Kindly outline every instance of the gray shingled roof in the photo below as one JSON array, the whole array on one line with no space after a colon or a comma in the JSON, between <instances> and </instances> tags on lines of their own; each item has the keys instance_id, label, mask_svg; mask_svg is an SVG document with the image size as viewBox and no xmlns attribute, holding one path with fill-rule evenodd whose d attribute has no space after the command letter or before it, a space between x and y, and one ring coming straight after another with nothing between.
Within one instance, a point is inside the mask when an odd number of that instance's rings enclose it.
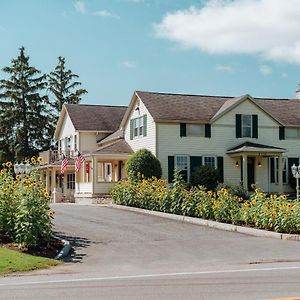
<instances>
[{"instance_id":1,"label":"gray shingled roof","mask_svg":"<svg viewBox=\"0 0 300 300\"><path fill-rule=\"evenodd\" d=\"M229 97L217 96L195 95L173 94L136 91L137 95L139 96L154 119L156 121L192 121L196 122L209 123L213 116L217 113L226 109L240 99L240 97ZM253 98L253 101L261 107L267 112L285 125L293 125L300 126L300 100L257 98Z\"/></svg>"},{"instance_id":2,"label":"gray shingled roof","mask_svg":"<svg viewBox=\"0 0 300 300\"><path fill-rule=\"evenodd\" d=\"M127 107L123 106L94 105L74 104L66 104L66 109L74 126L76 130L97 131L105 131L112 132L117 130L124 115Z\"/></svg>"},{"instance_id":3,"label":"gray shingled roof","mask_svg":"<svg viewBox=\"0 0 300 300\"><path fill-rule=\"evenodd\" d=\"M99 154L132 154L133 152L133 150L132 149L124 139L121 139L111 144L100 147L94 152L92 153Z\"/></svg>"},{"instance_id":4,"label":"gray shingled roof","mask_svg":"<svg viewBox=\"0 0 300 300\"><path fill-rule=\"evenodd\" d=\"M269 152L285 152L286 150L286 149L278 147L267 145L260 144L256 143L249 142L245 142L243 143L228 150L227 149L227 153L247 152L254 152L258 151Z\"/></svg>"}]
</instances>

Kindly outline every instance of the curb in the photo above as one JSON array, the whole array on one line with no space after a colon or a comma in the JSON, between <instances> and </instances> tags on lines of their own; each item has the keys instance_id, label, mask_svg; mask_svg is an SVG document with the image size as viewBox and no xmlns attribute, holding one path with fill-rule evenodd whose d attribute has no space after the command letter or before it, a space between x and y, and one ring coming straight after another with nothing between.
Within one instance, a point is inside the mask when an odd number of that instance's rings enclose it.
<instances>
[{"instance_id":1,"label":"curb","mask_svg":"<svg viewBox=\"0 0 300 300\"><path fill-rule=\"evenodd\" d=\"M62 249L54 259L60 260L66 257L69 253L71 249L71 246L69 241L62 239L56 236L55 236L52 238L62 241L63 245L63 248Z\"/></svg>"},{"instance_id":2,"label":"curb","mask_svg":"<svg viewBox=\"0 0 300 300\"><path fill-rule=\"evenodd\" d=\"M112 204L108 206L114 208L123 210L128 211L139 213L147 215L151 215L164 218L178 221L192 224L204 226L221 230L227 231L236 232L249 235L259 237L263 237L279 239L283 240L300 241L300 235L294 234L288 234L280 233L259 229L246 227L230 224L222 223L214 221L197 218L167 213L157 211L153 211L132 207L124 206L122 205Z\"/></svg>"}]
</instances>

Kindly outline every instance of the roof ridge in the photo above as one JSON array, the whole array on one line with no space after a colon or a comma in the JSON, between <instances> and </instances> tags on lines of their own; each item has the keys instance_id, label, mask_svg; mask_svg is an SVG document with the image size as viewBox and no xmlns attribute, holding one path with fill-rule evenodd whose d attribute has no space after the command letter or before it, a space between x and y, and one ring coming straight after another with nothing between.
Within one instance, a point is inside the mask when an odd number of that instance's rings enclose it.
<instances>
[{"instance_id":1,"label":"roof ridge","mask_svg":"<svg viewBox=\"0 0 300 300\"><path fill-rule=\"evenodd\" d=\"M129 106L123 105L114 105L98 104L64 104L67 106L91 106L96 107L94 106L100 107L104 107L119 108L126 108Z\"/></svg>"}]
</instances>

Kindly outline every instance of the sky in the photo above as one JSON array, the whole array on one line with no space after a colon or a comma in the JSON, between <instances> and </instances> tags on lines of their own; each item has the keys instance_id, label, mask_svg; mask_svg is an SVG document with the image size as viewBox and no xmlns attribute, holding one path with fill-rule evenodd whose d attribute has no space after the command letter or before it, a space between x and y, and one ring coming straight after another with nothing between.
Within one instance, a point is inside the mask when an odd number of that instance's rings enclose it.
<instances>
[{"instance_id":1,"label":"sky","mask_svg":"<svg viewBox=\"0 0 300 300\"><path fill-rule=\"evenodd\" d=\"M83 88L88 89L88 94L83 97L82 103L91 104L128 105L135 90L174 93L234 96L249 94L254 97L285 98L294 98L300 79L300 0L102 0L0 0L0 68L10 65L11 60L17 56L21 46L25 47L26 54L30 56L31 64L46 74L54 69L58 61L58 56L65 56L66 66L79 76ZM5 74L0 71L0 78L5 78Z\"/></svg>"}]
</instances>

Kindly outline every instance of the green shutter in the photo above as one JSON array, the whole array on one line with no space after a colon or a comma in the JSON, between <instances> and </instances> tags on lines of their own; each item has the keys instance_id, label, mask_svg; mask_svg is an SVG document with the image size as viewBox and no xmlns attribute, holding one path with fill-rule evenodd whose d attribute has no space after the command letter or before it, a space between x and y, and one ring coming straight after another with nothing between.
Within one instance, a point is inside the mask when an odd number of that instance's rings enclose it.
<instances>
[{"instance_id":1,"label":"green shutter","mask_svg":"<svg viewBox=\"0 0 300 300\"><path fill-rule=\"evenodd\" d=\"M279 140L284 140L285 138L285 127L281 126L279 128Z\"/></svg>"},{"instance_id":2,"label":"green shutter","mask_svg":"<svg viewBox=\"0 0 300 300\"><path fill-rule=\"evenodd\" d=\"M173 156L168 156L168 182L171 183L173 182L174 176L175 161L175 157Z\"/></svg>"},{"instance_id":3,"label":"green shutter","mask_svg":"<svg viewBox=\"0 0 300 300\"><path fill-rule=\"evenodd\" d=\"M223 157L217 157L217 163L218 177L218 181L221 183L225 182L224 181L224 161Z\"/></svg>"},{"instance_id":4,"label":"green shutter","mask_svg":"<svg viewBox=\"0 0 300 300\"><path fill-rule=\"evenodd\" d=\"M275 183L275 159L276 158L272 157L270 159L270 183Z\"/></svg>"},{"instance_id":5,"label":"green shutter","mask_svg":"<svg viewBox=\"0 0 300 300\"><path fill-rule=\"evenodd\" d=\"M202 157L200 156L191 156L190 159L190 173L192 174L195 170L198 167L202 165Z\"/></svg>"},{"instance_id":6,"label":"green shutter","mask_svg":"<svg viewBox=\"0 0 300 300\"><path fill-rule=\"evenodd\" d=\"M186 123L180 123L180 137L186 136Z\"/></svg>"},{"instance_id":7,"label":"green shutter","mask_svg":"<svg viewBox=\"0 0 300 300\"><path fill-rule=\"evenodd\" d=\"M147 115L144 115L143 118L143 135L144 137L147 136Z\"/></svg>"},{"instance_id":8,"label":"green shutter","mask_svg":"<svg viewBox=\"0 0 300 300\"><path fill-rule=\"evenodd\" d=\"M296 184L296 181L292 174L291 169L294 163L297 167L299 164L299 158L288 158L288 183L289 183L291 187L295 188Z\"/></svg>"},{"instance_id":9,"label":"green shutter","mask_svg":"<svg viewBox=\"0 0 300 300\"><path fill-rule=\"evenodd\" d=\"M252 114L252 138L258 138L258 116L254 114L253 116Z\"/></svg>"},{"instance_id":10,"label":"green shutter","mask_svg":"<svg viewBox=\"0 0 300 300\"><path fill-rule=\"evenodd\" d=\"M130 140L134 139L133 138L133 119L131 119L130 122Z\"/></svg>"},{"instance_id":11,"label":"green shutter","mask_svg":"<svg viewBox=\"0 0 300 300\"><path fill-rule=\"evenodd\" d=\"M210 138L211 138L211 124L205 124L205 137Z\"/></svg>"},{"instance_id":12,"label":"green shutter","mask_svg":"<svg viewBox=\"0 0 300 300\"><path fill-rule=\"evenodd\" d=\"M242 136L242 115L240 114L236 114L236 138L241 138Z\"/></svg>"}]
</instances>

